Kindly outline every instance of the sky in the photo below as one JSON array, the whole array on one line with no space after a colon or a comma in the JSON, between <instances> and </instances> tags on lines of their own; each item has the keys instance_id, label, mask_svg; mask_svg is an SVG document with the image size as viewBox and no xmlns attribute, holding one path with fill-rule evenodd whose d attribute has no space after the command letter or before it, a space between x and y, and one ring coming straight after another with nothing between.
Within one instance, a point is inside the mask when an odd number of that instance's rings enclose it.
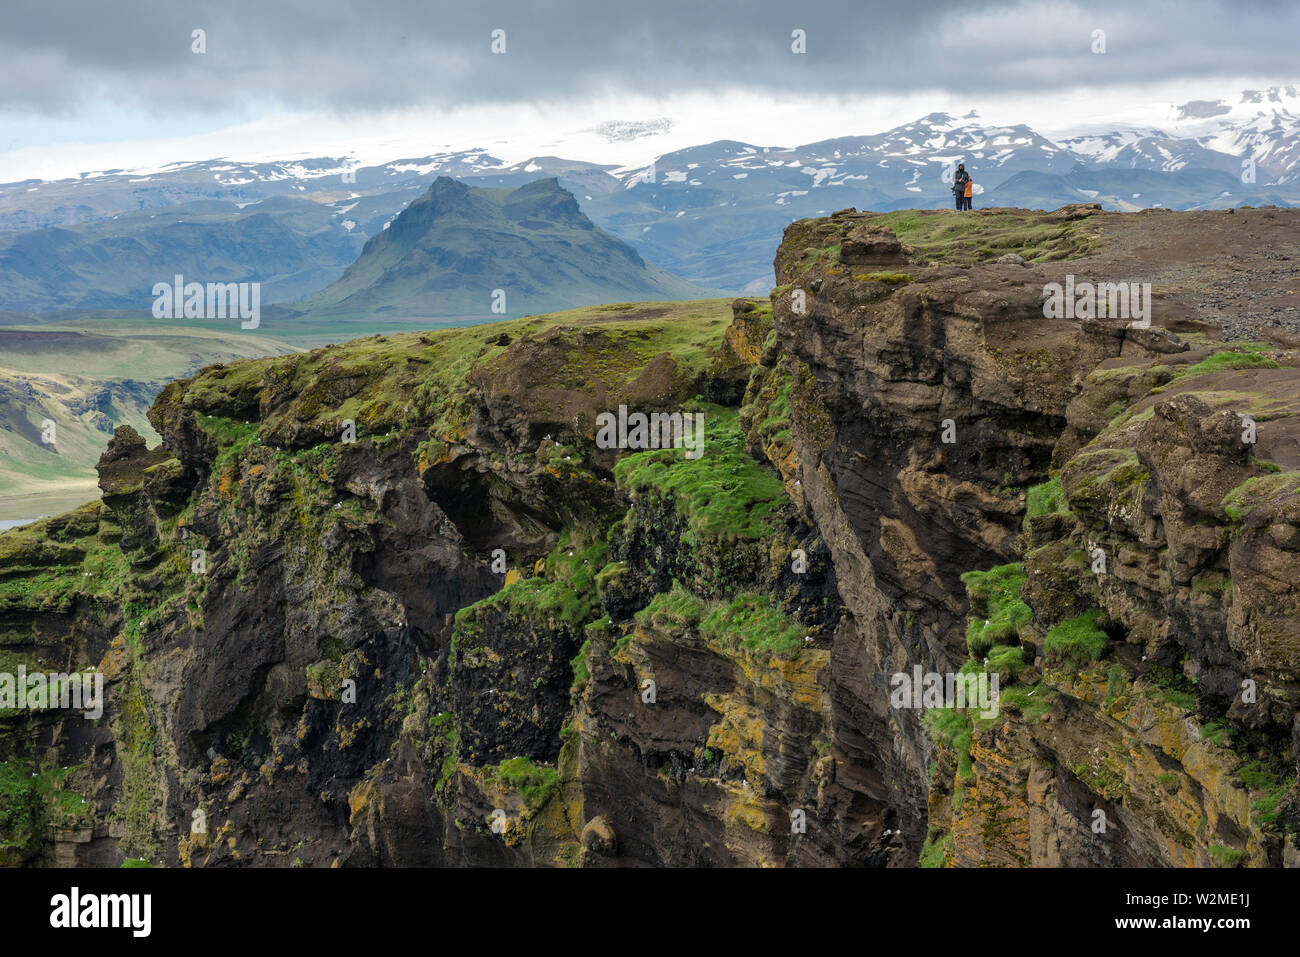
<instances>
[{"instance_id":1,"label":"sky","mask_svg":"<svg viewBox=\"0 0 1300 957\"><path fill-rule=\"evenodd\" d=\"M1293 2L958 2L911 0L907 3L674 0L631 2L343 0L6 0L0 50L0 179L53 178L98 169L137 169L221 156L249 160L338 154L376 161L481 146L509 162L561 148L577 158L634 166L670 149L726 137L763 145L792 145L833 136L877 132L931 112L978 113L989 123L1025 122L1048 134L1121 121L1165 124L1171 104L1299 80L1300 5ZM610 141L595 130L601 121L669 118L670 132L641 140Z\"/></svg>"}]
</instances>

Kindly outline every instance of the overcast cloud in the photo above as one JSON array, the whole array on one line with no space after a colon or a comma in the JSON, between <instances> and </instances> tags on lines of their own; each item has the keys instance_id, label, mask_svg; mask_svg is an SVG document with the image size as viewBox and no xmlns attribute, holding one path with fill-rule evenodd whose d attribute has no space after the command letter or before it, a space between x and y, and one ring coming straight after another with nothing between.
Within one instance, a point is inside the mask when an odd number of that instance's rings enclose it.
<instances>
[{"instance_id":1,"label":"overcast cloud","mask_svg":"<svg viewBox=\"0 0 1300 957\"><path fill-rule=\"evenodd\" d=\"M659 96L731 88L792 93L876 94L921 88L1006 93L1233 75L1296 76L1300 4L1185 2L992 3L921 0L888 3L661 0L638 2L416 2L409 0L227 0L202 3L123 0L7 0L0 43L0 110L58 117L108 101L122 108L181 113L229 111L253 102L280 109L347 111L492 102L530 102L630 92ZM1091 54L1092 30L1106 30L1107 54ZM206 30L207 54L191 53L191 32ZM506 55L490 53L492 30L505 30ZM807 54L791 53L793 29L806 30Z\"/></svg>"}]
</instances>

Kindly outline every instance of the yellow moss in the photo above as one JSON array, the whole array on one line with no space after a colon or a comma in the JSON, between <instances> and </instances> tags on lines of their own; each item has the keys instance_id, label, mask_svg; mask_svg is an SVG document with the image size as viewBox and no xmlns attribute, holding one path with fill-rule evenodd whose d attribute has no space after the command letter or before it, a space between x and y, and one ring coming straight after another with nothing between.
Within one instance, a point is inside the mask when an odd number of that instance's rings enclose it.
<instances>
[{"instance_id":1,"label":"yellow moss","mask_svg":"<svg viewBox=\"0 0 1300 957\"><path fill-rule=\"evenodd\" d=\"M127 649L125 635L120 633L112 641L104 657L98 667L103 676L104 682L110 682L121 674L127 663Z\"/></svg>"},{"instance_id":2,"label":"yellow moss","mask_svg":"<svg viewBox=\"0 0 1300 957\"><path fill-rule=\"evenodd\" d=\"M340 748L350 747L355 742L362 731L371 726L369 719L363 717L354 724L348 725L340 719L336 724L336 731L338 735Z\"/></svg>"},{"instance_id":3,"label":"yellow moss","mask_svg":"<svg viewBox=\"0 0 1300 957\"><path fill-rule=\"evenodd\" d=\"M822 691L817 677L819 672L829 661L829 651L815 649L806 649L788 658L773 657L763 654L756 657L741 646L727 649L711 641L710 649L739 665L747 681L810 710L821 711L823 703Z\"/></svg>"},{"instance_id":4,"label":"yellow moss","mask_svg":"<svg viewBox=\"0 0 1300 957\"><path fill-rule=\"evenodd\" d=\"M213 783L219 785L223 784L230 779L231 773L231 766L229 761L225 756L220 756L212 762L210 774Z\"/></svg>"},{"instance_id":5,"label":"yellow moss","mask_svg":"<svg viewBox=\"0 0 1300 957\"><path fill-rule=\"evenodd\" d=\"M780 866L783 862L784 842L783 837L787 830L787 811L775 801L763 798L755 790L736 785L728 785L727 807L723 813L723 820L726 827L726 845L742 866L759 867Z\"/></svg>"},{"instance_id":6,"label":"yellow moss","mask_svg":"<svg viewBox=\"0 0 1300 957\"><path fill-rule=\"evenodd\" d=\"M349 824L355 828L360 824L364 814L368 809L375 794L375 786L373 781L368 778L359 783L348 795L349 817Z\"/></svg>"},{"instance_id":7,"label":"yellow moss","mask_svg":"<svg viewBox=\"0 0 1300 957\"><path fill-rule=\"evenodd\" d=\"M731 695L706 693L703 697L706 704L721 715L721 720L710 729L706 745L723 753L721 763L724 770L741 770L752 786L760 787L766 772L762 749L765 724L760 714L747 704Z\"/></svg>"},{"instance_id":8,"label":"yellow moss","mask_svg":"<svg viewBox=\"0 0 1300 957\"><path fill-rule=\"evenodd\" d=\"M759 802L757 795L751 792L741 792L729 803L726 814L726 820L729 827L739 827L762 834L770 834L772 830L772 821Z\"/></svg>"}]
</instances>

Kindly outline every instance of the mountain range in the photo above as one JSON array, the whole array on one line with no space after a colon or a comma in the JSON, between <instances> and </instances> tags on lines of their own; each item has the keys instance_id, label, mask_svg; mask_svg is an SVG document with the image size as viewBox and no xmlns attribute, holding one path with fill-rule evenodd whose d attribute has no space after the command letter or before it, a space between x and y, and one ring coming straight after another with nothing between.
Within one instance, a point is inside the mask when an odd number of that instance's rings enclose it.
<instances>
[{"instance_id":1,"label":"mountain range","mask_svg":"<svg viewBox=\"0 0 1300 957\"><path fill-rule=\"evenodd\" d=\"M1300 86L1280 86L1217 100L1196 100L1171 108L1167 125L1082 129L1052 140L1026 125L987 125L975 114L933 113L877 134L836 138L789 148L724 140L667 152L645 167L623 167L546 155L509 164L478 148L365 165L345 157L302 158L283 162L240 162L225 158L145 170L106 170L51 182L32 180L0 185L0 309L35 313L67 308L146 308L159 261L221 266L223 281L261 280L265 302L292 302L309 297L336 280L345 283L318 301L336 305L336 293L358 294L344 275L368 238L376 236L441 176L472 187L514 189L547 177L573 193L581 213L649 261L688 281L716 289L764 291L771 286L774 239L788 222L851 206L882 211L945 207L951 202L946 179L955 162L963 161L976 179L975 204L1052 209L1069 202L1092 201L1115 211L1159 207L1187 210L1300 203ZM481 289L465 289L463 301L481 304ZM652 150L654 129L642 137Z\"/></svg>"},{"instance_id":2,"label":"mountain range","mask_svg":"<svg viewBox=\"0 0 1300 957\"><path fill-rule=\"evenodd\" d=\"M442 175L428 189L366 243L359 257L335 283L303 302L297 309L318 316L469 317L542 312L612 301L704 298L709 292L644 261L632 247L596 227L556 178L542 179L514 189L473 188Z\"/></svg>"}]
</instances>

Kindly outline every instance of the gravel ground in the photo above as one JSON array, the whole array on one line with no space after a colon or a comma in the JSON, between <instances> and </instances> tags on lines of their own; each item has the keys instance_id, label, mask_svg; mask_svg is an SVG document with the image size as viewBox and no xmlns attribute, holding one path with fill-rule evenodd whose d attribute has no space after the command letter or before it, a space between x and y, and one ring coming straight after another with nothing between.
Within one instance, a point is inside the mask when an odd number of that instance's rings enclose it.
<instances>
[{"instance_id":1,"label":"gravel ground","mask_svg":"<svg viewBox=\"0 0 1300 957\"><path fill-rule=\"evenodd\" d=\"M1207 322L1219 328L1226 341L1268 339L1289 347L1300 346L1300 209L1267 208L1173 213L1156 209L1136 214L1101 213L1093 217L1100 230L1099 245L1087 259L1070 263L1077 273L1086 268L1101 279L1150 281L1160 309L1184 313L1177 317ZM1170 318L1156 313L1151 320L1157 325Z\"/></svg>"}]
</instances>

